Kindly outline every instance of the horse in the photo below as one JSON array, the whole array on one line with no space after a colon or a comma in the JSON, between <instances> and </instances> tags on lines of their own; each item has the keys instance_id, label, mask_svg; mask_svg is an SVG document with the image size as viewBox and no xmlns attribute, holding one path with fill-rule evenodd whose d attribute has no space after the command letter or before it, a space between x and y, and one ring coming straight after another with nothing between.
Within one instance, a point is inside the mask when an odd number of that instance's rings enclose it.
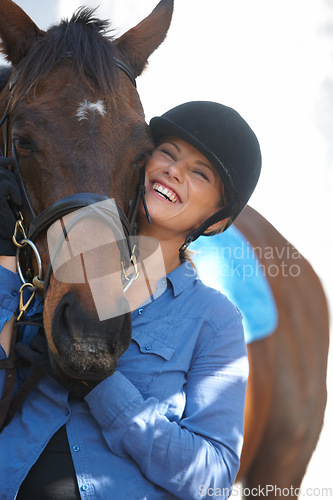
<instances>
[{"instance_id":1,"label":"horse","mask_svg":"<svg viewBox=\"0 0 333 500\"><path fill-rule=\"evenodd\" d=\"M25 203L24 218L29 229L28 240L36 243L43 268L47 268L49 260L45 229L62 216L91 204L100 203L107 198L115 201L115 205L103 217L113 221L113 232L120 222L120 232L128 236L131 232L126 214L139 203L136 192L141 170L152 147L141 103L135 85L135 79L143 70L149 56L163 40L169 27L173 5L172 0L163 0L146 20L116 40L112 39L107 31L107 23L94 18L92 9L79 10L69 23L65 21L45 32L41 31L15 3L9 0L0 0L1 13L0 28L3 52L14 68L9 87L2 93L0 106L5 127L10 131L10 138L5 140L4 150L16 158L14 163ZM115 370L118 360L129 344L131 337L131 315L129 311L99 322L90 286L86 283L68 283L57 281L53 272L44 287L45 302L44 323L52 365L56 373L78 394L83 379L100 379ZM89 240L94 239L97 247L105 244L105 223L97 218L85 217L75 228ZM113 256L128 269L135 258L129 243L129 255L121 256L126 250L113 245ZM71 273L80 274L81 263L71 261ZM121 297L109 296L109 301L119 308ZM43 281L37 275L34 283ZM109 288L118 288L118 283Z\"/></svg>"},{"instance_id":2,"label":"horse","mask_svg":"<svg viewBox=\"0 0 333 500\"><path fill-rule=\"evenodd\" d=\"M142 73L148 58L164 39L172 18L173 0L162 0L146 19L116 40L106 36L106 23L94 18L91 11L81 10L73 16L71 24L64 22L43 33L22 10L10 0L0 0L1 13L0 30L3 51L14 68L9 85L0 95L0 115L8 133L4 138L2 148L8 155L15 155L25 201L23 217L30 229L27 238L34 241L40 260L32 263L35 287L42 282L42 269L50 270L46 238L47 228L65 214L107 198L114 199L125 233L132 233L126 222L128 212L135 219L135 207L141 199L140 180L146 158L152 147L141 103L135 87L135 78ZM300 254L297 263L299 272L294 272L293 253L283 254L283 248L294 248L259 214L247 206L238 219L237 226L254 247L267 274L277 304L279 319L276 331L270 337L248 344L250 371L245 413L245 438L238 478L256 495L255 488L272 485L279 488L289 488L293 499L291 488L299 487L321 430L326 400L326 369L328 346L328 315L326 299L319 280L309 264ZM47 271L44 286L44 324L52 365L64 384L80 396L83 380L95 382L113 372L120 357L129 344L131 329L129 313L103 321L103 329L97 318L90 289L86 283L64 283ZM97 240L102 242L106 225L98 219L90 222L83 218L88 227L79 227L82 232L94 230ZM123 251L114 244L112 259L118 263ZM285 272L269 273L273 264ZM127 259L133 264L135 257L130 249ZM266 492L268 498L275 498L275 490ZM110 294L106 299L111 302L118 299ZM274 256L263 250L275 249ZM112 340L106 343L106 335Z\"/></svg>"}]
</instances>

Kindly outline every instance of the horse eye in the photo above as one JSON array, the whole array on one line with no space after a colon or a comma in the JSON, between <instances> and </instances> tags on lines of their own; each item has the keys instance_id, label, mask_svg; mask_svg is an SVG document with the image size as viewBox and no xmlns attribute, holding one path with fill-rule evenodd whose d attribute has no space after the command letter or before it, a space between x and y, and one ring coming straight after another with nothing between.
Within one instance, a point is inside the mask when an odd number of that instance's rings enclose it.
<instances>
[{"instance_id":1,"label":"horse eye","mask_svg":"<svg viewBox=\"0 0 333 500\"><path fill-rule=\"evenodd\" d=\"M17 148L18 149L27 151L31 151L33 150L33 146L31 142L29 140L22 138L16 138L14 141L14 143Z\"/></svg>"}]
</instances>

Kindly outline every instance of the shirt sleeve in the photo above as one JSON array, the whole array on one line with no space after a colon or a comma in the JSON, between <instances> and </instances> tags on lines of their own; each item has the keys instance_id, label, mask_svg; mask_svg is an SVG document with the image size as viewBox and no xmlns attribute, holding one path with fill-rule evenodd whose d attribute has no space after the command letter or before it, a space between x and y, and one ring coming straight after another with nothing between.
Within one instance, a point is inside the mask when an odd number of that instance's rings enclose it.
<instances>
[{"instance_id":1,"label":"shirt sleeve","mask_svg":"<svg viewBox=\"0 0 333 500\"><path fill-rule=\"evenodd\" d=\"M13 314L17 312L19 308L19 293L22 283L18 275L7 269L1 266L0 267L0 333L6 323L12 318ZM42 312L43 302L39 296L35 296L26 314L26 318ZM24 334L21 338L26 337L25 341L28 344L32 337L37 331L36 327L28 326L24 328ZM1 397L6 375L6 369L0 369L0 397ZM7 354L0 344L0 359L7 359Z\"/></svg>"},{"instance_id":2,"label":"shirt sleeve","mask_svg":"<svg viewBox=\"0 0 333 500\"><path fill-rule=\"evenodd\" d=\"M128 379L118 372L102 382L85 397L94 417L97 421L110 448L115 454L126 457L131 457L137 464L144 475L153 483L163 488L178 498L185 499L198 499L208 495L228 499L238 470L243 438L245 396L248 371L248 364L242 326L240 317L234 317L228 324L211 336L202 348L197 350L187 375L185 412L180 422L172 422L158 412L158 399L151 397L146 400Z\"/></svg>"},{"instance_id":3,"label":"shirt sleeve","mask_svg":"<svg viewBox=\"0 0 333 500\"><path fill-rule=\"evenodd\" d=\"M2 330L5 323L9 321L18 308L19 304L19 291L21 284L20 279L18 275L1 266L0 267L0 331Z\"/></svg>"}]
</instances>

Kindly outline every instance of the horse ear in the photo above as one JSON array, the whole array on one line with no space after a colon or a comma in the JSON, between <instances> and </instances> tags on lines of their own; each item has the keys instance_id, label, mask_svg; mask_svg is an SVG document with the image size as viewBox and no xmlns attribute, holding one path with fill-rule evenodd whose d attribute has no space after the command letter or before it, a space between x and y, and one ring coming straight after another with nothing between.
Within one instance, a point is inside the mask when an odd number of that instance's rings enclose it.
<instances>
[{"instance_id":1,"label":"horse ear","mask_svg":"<svg viewBox=\"0 0 333 500\"><path fill-rule=\"evenodd\" d=\"M161 0L148 17L147 17L136 26L128 31L115 41L116 46L129 63L136 76L140 75L144 69L149 56L153 53L164 40L170 25L173 11L173 0Z\"/></svg>"},{"instance_id":2,"label":"horse ear","mask_svg":"<svg viewBox=\"0 0 333 500\"><path fill-rule=\"evenodd\" d=\"M20 62L28 53L32 44L35 41L44 34L23 10L11 0L1 0L0 31L1 40L0 47L1 51L14 66Z\"/></svg>"}]
</instances>

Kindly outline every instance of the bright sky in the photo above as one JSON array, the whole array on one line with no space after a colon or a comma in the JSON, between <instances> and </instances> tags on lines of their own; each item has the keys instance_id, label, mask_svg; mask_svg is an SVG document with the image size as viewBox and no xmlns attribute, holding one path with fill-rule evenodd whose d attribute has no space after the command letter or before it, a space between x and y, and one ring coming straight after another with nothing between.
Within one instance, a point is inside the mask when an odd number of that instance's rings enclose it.
<instances>
[{"instance_id":1,"label":"bright sky","mask_svg":"<svg viewBox=\"0 0 333 500\"><path fill-rule=\"evenodd\" d=\"M215 100L236 108L252 126L260 140L263 156L263 171L257 190L250 203L278 228L310 261L323 280L332 301L333 277L331 258L333 244L332 225L329 221L332 215L333 159L333 0L204 0L175 0L175 10L172 25L166 40L150 59L150 66L138 82L138 87L148 119L182 102L195 99ZM69 17L79 5L99 6L98 16L110 19L118 34L136 24L155 7L158 0L16 0L42 29L64 17Z\"/></svg>"}]
</instances>

